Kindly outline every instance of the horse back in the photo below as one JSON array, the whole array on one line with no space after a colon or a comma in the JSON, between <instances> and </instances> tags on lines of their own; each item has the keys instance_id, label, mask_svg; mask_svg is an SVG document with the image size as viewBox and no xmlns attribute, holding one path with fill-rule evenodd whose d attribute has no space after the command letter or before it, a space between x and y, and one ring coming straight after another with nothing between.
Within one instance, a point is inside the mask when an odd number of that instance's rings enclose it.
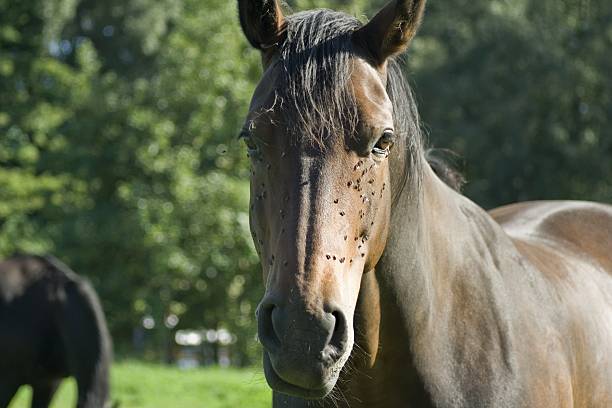
<instances>
[{"instance_id":1,"label":"horse back","mask_svg":"<svg viewBox=\"0 0 612 408\"><path fill-rule=\"evenodd\" d=\"M593 264L606 273L612 275L612 206L597 203L570 201L536 201L516 204L500 207L490 211L490 215L499 223L513 240L522 254L529 259L534 258L533 246L548 247L549 252L566 257L572 257Z\"/></svg>"},{"instance_id":2,"label":"horse back","mask_svg":"<svg viewBox=\"0 0 612 408\"><path fill-rule=\"evenodd\" d=\"M544 283L547 295L541 297L539 314L552 309L551 323L555 326L546 337L559 338L560 349L544 358L549 362L553 355L564 355L561 367L566 366L574 407L608 407L612 405L612 206L594 203L565 201L544 202L530 202L511 205L492 210L490 214L502 227L510 237L522 259L523 264L530 265L539 272L539 282Z\"/></svg>"}]
</instances>

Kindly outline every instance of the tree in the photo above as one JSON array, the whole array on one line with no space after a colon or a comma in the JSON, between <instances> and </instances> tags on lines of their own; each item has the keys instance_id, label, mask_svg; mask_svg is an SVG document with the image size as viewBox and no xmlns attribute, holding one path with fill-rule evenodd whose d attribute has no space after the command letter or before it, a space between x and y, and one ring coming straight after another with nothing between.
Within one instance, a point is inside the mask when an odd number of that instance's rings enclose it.
<instances>
[{"instance_id":1,"label":"tree","mask_svg":"<svg viewBox=\"0 0 612 408\"><path fill-rule=\"evenodd\" d=\"M2 138L0 184L13 189L0 212L4 227L2 252L6 255L17 249L55 252L79 272L90 277L101 295L116 342L121 349L144 314L153 314L162 329L167 314L179 315L179 327L226 327L239 335L242 361L248 362L248 349L243 345L253 337L254 286L261 285L248 229L246 161L236 137L259 63L254 54L245 59L246 46L237 35L234 6L222 1L210 2L205 9L196 1L153 3L150 8L142 1L104 3L83 1L73 4L62 21L50 20L45 24L54 25L54 36L43 37L44 24L36 37L25 38L35 51L20 57L33 74L13 70L2 95L4 101L23 83L28 86L27 100L1 116L11 138ZM37 4L25 4L22 12L43 20L50 15L36 12Z\"/></svg>"},{"instance_id":2,"label":"tree","mask_svg":"<svg viewBox=\"0 0 612 408\"><path fill-rule=\"evenodd\" d=\"M415 42L409 61L428 132L436 145L451 147L466 158L468 181L466 194L487 207L521 200L567 198L612 201L612 191L607 181L612 173L612 142L609 110L612 88L608 74L612 60L604 50L610 47L610 38L599 34L612 28L611 9L607 2L497 1L466 2L457 0L430 4L422 32Z\"/></svg>"}]
</instances>

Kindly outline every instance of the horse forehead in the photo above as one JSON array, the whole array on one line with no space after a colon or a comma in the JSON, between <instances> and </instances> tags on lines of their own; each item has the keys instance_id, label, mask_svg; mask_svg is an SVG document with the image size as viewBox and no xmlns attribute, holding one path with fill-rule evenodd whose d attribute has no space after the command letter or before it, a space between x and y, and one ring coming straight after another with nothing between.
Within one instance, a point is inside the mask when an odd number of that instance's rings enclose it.
<instances>
[{"instance_id":1,"label":"horse forehead","mask_svg":"<svg viewBox=\"0 0 612 408\"><path fill-rule=\"evenodd\" d=\"M356 58L353 63L353 68L350 80L353 90L360 115L363 121L367 123L392 123L392 103L386 91L384 74L362 59Z\"/></svg>"}]
</instances>

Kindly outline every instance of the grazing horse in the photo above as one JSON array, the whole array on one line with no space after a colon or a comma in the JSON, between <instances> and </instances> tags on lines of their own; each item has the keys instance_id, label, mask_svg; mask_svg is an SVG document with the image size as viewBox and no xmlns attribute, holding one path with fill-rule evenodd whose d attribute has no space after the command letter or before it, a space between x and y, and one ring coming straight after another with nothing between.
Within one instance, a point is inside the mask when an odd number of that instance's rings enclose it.
<instances>
[{"instance_id":1,"label":"grazing horse","mask_svg":"<svg viewBox=\"0 0 612 408\"><path fill-rule=\"evenodd\" d=\"M68 376L75 376L78 390L77 408L101 408L106 406L109 392L109 367L111 356L111 342L102 309L93 288L84 280L55 258L24 255L18 255L0 263L0 408L6 408L19 387L25 384L32 385L33 393L31 406L37 408L47 407L62 379Z\"/></svg>"},{"instance_id":2,"label":"grazing horse","mask_svg":"<svg viewBox=\"0 0 612 408\"><path fill-rule=\"evenodd\" d=\"M415 34L423 14L425 0L392 0L366 25L344 14L322 9L285 15L275 0L238 0L240 23L250 44L261 51L264 74L254 93L242 135L252 163L250 216L251 232L260 258L266 290L257 311L258 334L263 347L264 373L273 391L273 407L587 407L612 408L612 206L594 203L562 201L530 202L502 207L488 213L448 186L434 173L423 149L416 106L396 60Z\"/></svg>"}]
</instances>

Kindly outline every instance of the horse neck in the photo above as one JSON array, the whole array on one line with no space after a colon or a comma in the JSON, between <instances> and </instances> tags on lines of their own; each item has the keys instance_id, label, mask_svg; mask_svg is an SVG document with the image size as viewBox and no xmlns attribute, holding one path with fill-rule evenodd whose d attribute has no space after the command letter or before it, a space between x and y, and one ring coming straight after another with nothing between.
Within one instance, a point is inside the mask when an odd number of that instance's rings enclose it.
<instances>
[{"instance_id":1,"label":"horse neck","mask_svg":"<svg viewBox=\"0 0 612 408\"><path fill-rule=\"evenodd\" d=\"M419 183L409 179L392 212L391 229L384 255L376 269L376 277L379 289L380 327L378 342L381 353L400 356L393 364L406 367L412 366L423 378L428 378L427 374L440 350L448 350L450 334L446 331L454 324L454 313L459 308L470 310L472 299L494 299L486 306L498 310L500 305L495 300L500 294L489 281L489 271L497 269L503 255L501 249L507 250L509 244L507 237L491 217L482 209L444 184L433 172L423 158L422 177ZM461 288L461 300L456 293Z\"/></svg>"},{"instance_id":2,"label":"horse neck","mask_svg":"<svg viewBox=\"0 0 612 408\"><path fill-rule=\"evenodd\" d=\"M426 319L447 297L443 292L453 279L462 278L462 273L469 273L475 261L482 263L485 269L488 262L494 264L498 261L498 251L508 243L508 238L497 223L481 208L449 187L437 177L423 158L420 181L409 177L404 188L393 209L391 217L391 227L384 255L377 269L377 275L382 293L391 297L411 309L409 314L414 317L414 323L427 323Z\"/></svg>"}]
</instances>

